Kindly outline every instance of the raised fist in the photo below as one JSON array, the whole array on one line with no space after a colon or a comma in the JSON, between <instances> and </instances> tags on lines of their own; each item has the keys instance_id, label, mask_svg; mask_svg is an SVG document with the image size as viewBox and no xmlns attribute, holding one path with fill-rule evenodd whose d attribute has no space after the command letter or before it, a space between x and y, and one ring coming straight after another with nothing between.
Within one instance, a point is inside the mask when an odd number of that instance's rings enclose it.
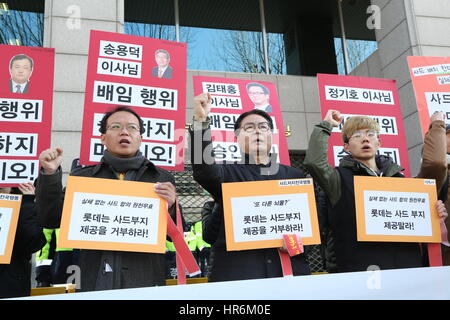
<instances>
[{"instance_id":1,"label":"raised fist","mask_svg":"<svg viewBox=\"0 0 450 320\"><path fill-rule=\"evenodd\" d=\"M194 116L194 120L203 121L205 121L210 111L210 107L211 101L212 99L210 94L208 93L203 93L194 97L194 104L193 108Z\"/></svg>"},{"instance_id":2,"label":"raised fist","mask_svg":"<svg viewBox=\"0 0 450 320\"><path fill-rule=\"evenodd\" d=\"M324 118L324 121L327 121L333 127L338 127L341 123L343 121L343 117L342 117L340 112L339 111L330 109L327 113Z\"/></svg>"},{"instance_id":3,"label":"raised fist","mask_svg":"<svg viewBox=\"0 0 450 320\"><path fill-rule=\"evenodd\" d=\"M42 151L39 157L39 160L45 174L51 174L55 173L61 164L63 159L62 156L63 152L62 148L58 147L54 148L52 148Z\"/></svg>"}]
</instances>

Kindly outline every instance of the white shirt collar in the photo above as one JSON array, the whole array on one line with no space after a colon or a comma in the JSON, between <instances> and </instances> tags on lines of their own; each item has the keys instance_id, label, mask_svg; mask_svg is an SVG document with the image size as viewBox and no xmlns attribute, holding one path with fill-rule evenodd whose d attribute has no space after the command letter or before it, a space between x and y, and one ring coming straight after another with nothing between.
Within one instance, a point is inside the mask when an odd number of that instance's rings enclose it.
<instances>
[{"instance_id":1,"label":"white shirt collar","mask_svg":"<svg viewBox=\"0 0 450 320\"><path fill-rule=\"evenodd\" d=\"M257 109L265 111L265 109L271 104L265 104L264 106L260 106L260 107L255 106L254 109Z\"/></svg>"},{"instance_id":2,"label":"white shirt collar","mask_svg":"<svg viewBox=\"0 0 450 320\"><path fill-rule=\"evenodd\" d=\"M168 67L168 65L162 68L158 67L158 70L161 70L163 74Z\"/></svg>"},{"instance_id":3,"label":"white shirt collar","mask_svg":"<svg viewBox=\"0 0 450 320\"><path fill-rule=\"evenodd\" d=\"M23 91L28 83L28 81L22 84L19 84L13 81L12 79L11 79L13 90L15 93L17 90L17 86L19 85L20 87L21 92L23 92Z\"/></svg>"}]
</instances>

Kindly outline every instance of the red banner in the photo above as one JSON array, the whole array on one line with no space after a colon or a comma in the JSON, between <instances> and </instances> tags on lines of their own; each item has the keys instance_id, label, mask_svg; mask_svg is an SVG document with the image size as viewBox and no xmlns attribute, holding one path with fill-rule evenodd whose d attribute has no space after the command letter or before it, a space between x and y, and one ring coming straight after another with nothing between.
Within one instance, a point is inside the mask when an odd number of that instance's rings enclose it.
<instances>
[{"instance_id":1,"label":"red banner","mask_svg":"<svg viewBox=\"0 0 450 320\"><path fill-rule=\"evenodd\" d=\"M21 183L35 180L39 172L39 154L50 147L52 119L52 111L54 64L54 49L48 48L0 45L0 60L3 61L0 70L0 186L16 186Z\"/></svg>"},{"instance_id":2,"label":"red banner","mask_svg":"<svg viewBox=\"0 0 450 320\"><path fill-rule=\"evenodd\" d=\"M341 130L346 119L355 115L363 115L372 117L379 123L380 129L380 137L381 145L377 153L389 156L398 164L405 169L404 173L406 177L410 177L410 171L405 133L402 116L395 80L370 78L324 74L317 74L322 117L323 118L329 109L339 110L344 118L343 122L338 128L334 128L329 140L329 161L334 166L338 166L340 159L346 155L343 146Z\"/></svg>"},{"instance_id":3,"label":"red banner","mask_svg":"<svg viewBox=\"0 0 450 320\"><path fill-rule=\"evenodd\" d=\"M290 161L288 148L278 96L275 84L270 82L215 77L193 76L194 95L204 93L210 93L212 97L211 113L210 113L213 144L213 152L216 160L221 161L239 161L241 156L240 150L235 140L234 129L234 124L240 114L255 109L260 109L268 112L272 118L274 125L272 152L278 154L279 162L286 165L290 165Z\"/></svg>"},{"instance_id":4,"label":"red banner","mask_svg":"<svg viewBox=\"0 0 450 320\"><path fill-rule=\"evenodd\" d=\"M104 147L100 140L99 123L104 113L118 105L128 106L137 112L143 119L145 131L142 135L142 144L140 149L144 156L158 166L170 170L184 171L185 108L186 82L186 44L158 39L97 31L91 31L85 99L80 160L81 164L93 164L99 162L103 154Z\"/></svg>"}]
</instances>

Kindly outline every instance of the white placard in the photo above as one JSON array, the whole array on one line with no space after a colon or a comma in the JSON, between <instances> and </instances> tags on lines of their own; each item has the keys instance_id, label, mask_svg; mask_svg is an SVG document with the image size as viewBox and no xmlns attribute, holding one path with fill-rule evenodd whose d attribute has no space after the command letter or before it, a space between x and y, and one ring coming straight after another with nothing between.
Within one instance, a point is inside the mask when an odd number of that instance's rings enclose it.
<instances>
[{"instance_id":1,"label":"white placard","mask_svg":"<svg viewBox=\"0 0 450 320\"><path fill-rule=\"evenodd\" d=\"M153 245L157 243L159 216L159 199L101 194L74 192L69 234L68 239L78 241L115 242L120 243L149 244Z\"/></svg>"},{"instance_id":2,"label":"white placard","mask_svg":"<svg viewBox=\"0 0 450 320\"><path fill-rule=\"evenodd\" d=\"M429 114L431 115L436 112L444 112L449 111L450 107L450 92L425 92L426 100L427 105L429 110Z\"/></svg>"},{"instance_id":3,"label":"white placard","mask_svg":"<svg viewBox=\"0 0 450 320\"><path fill-rule=\"evenodd\" d=\"M420 67L412 68L412 72L415 77L420 76L424 76L434 74L445 73L449 73L450 71L450 64L441 64L439 65L424 66Z\"/></svg>"},{"instance_id":4,"label":"white placard","mask_svg":"<svg viewBox=\"0 0 450 320\"><path fill-rule=\"evenodd\" d=\"M439 76L438 75L437 80L440 85L446 85L450 84L450 75L445 75L447 76Z\"/></svg>"},{"instance_id":5,"label":"white placard","mask_svg":"<svg viewBox=\"0 0 450 320\"><path fill-rule=\"evenodd\" d=\"M395 117L383 116L372 115L350 114L340 114L343 119L343 121L337 127L333 127L332 132L342 132L342 129L346 121L350 118L354 116L360 116L369 117L375 120L379 124L380 130L380 135L398 135L398 132L397 121Z\"/></svg>"},{"instance_id":6,"label":"white placard","mask_svg":"<svg viewBox=\"0 0 450 320\"><path fill-rule=\"evenodd\" d=\"M105 40L101 40L99 48L99 56L108 57L112 57L120 59L135 60L142 61L143 52L142 51L143 47L142 45L117 42Z\"/></svg>"},{"instance_id":7,"label":"white placard","mask_svg":"<svg viewBox=\"0 0 450 320\"><path fill-rule=\"evenodd\" d=\"M178 90L164 88L143 86L123 83L118 83L99 81L95 81L93 91L93 102L100 103L129 106L149 108L165 110L171 110L176 111L178 108Z\"/></svg>"},{"instance_id":8,"label":"white placard","mask_svg":"<svg viewBox=\"0 0 450 320\"><path fill-rule=\"evenodd\" d=\"M0 156L23 157L31 157L36 156L37 151L38 139L38 134L32 133L24 133L4 132L0 132Z\"/></svg>"},{"instance_id":9,"label":"white placard","mask_svg":"<svg viewBox=\"0 0 450 320\"><path fill-rule=\"evenodd\" d=\"M202 82L203 93L204 92L217 95L223 95L240 96L239 84L224 83L204 82Z\"/></svg>"},{"instance_id":10,"label":"white placard","mask_svg":"<svg viewBox=\"0 0 450 320\"><path fill-rule=\"evenodd\" d=\"M43 100L16 99L12 99L2 98L0 101L0 121L5 122L42 122L42 112L44 105Z\"/></svg>"},{"instance_id":11,"label":"white placard","mask_svg":"<svg viewBox=\"0 0 450 320\"><path fill-rule=\"evenodd\" d=\"M366 230L366 235L393 235L416 236L432 236L432 229L430 213L430 207L428 193L398 192L370 191L366 190L364 193L364 206Z\"/></svg>"},{"instance_id":12,"label":"white placard","mask_svg":"<svg viewBox=\"0 0 450 320\"><path fill-rule=\"evenodd\" d=\"M383 104L394 105L394 96L392 91L386 90L382 90L362 88L348 87L334 86L330 86L326 85L325 88L326 100L365 103Z\"/></svg>"},{"instance_id":13,"label":"white placard","mask_svg":"<svg viewBox=\"0 0 450 320\"><path fill-rule=\"evenodd\" d=\"M100 74L119 76L126 77L137 78L141 78L141 74L142 64L139 62L133 62L114 59L98 58L97 67L97 73Z\"/></svg>"},{"instance_id":14,"label":"white placard","mask_svg":"<svg viewBox=\"0 0 450 320\"><path fill-rule=\"evenodd\" d=\"M276 195L270 195L251 197L239 197L231 198L231 205L233 217L233 224L234 238L235 242L240 242L282 239L283 234L296 234L302 237L312 237L312 230L309 212L308 198L308 194L304 193L298 194Z\"/></svg>"},{"instance_id":15,"label":"white placard","mask_svg":"<svg viewBox=\"0 0 450 320\"><path fill-rule=\"evenodd\" d=\"M0 256L4 255L5 253L6 248L6 244L10 228L10 224L13 212L13 208L0 208Z\"/></svg>"}]
</instances>

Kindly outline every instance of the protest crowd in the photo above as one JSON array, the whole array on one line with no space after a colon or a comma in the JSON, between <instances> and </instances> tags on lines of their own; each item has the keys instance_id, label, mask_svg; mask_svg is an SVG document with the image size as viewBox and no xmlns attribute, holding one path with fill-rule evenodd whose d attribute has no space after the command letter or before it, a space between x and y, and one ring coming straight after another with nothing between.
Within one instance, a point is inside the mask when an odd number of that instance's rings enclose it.
<instances>
[{"instance_id":1,"label":"protest crowd","mask_svg":"<svg viewBox=\"0 0 450 320\"><path fill-rule=\"evenodd\" d=\"M171 278L183 283L192 278L201 278L205 282L214 282L311 275L315 273L311 265L313 250L317 247L323 272L335 273L430 267L450 264L447 229L450 208L449 183L450 126L443 111L430 112L424 133L419 174L410 177L404 140L406 136L394 86L382 88L372 79L357 86L347 76L323 75L317 79L323 94L322 119L313 128L305 155L299 168L290 164L280 104L274 84L269 82L215 77L195 77L191 119L186 119L186 47L173 42L102 32L91 32L81 141L64 141L64 146L50 143L51 123L57 109L51 110L52 86L44 81L52 72L54 52L2 46L0 53L8 58L10 85L0 96L0 121L3 126L0 146L3 152L0 198L0 298L26 297L31 294L33 282L39 288L72 283L78 292L162 286ZM187 219L175 172L182 172L192 167L190 177L206 196L198 220ZM66 158L65 149L81 142L77 159ZM369 107L377 103L380 114L371 113Z\"/></svg>"}]
</instances>

